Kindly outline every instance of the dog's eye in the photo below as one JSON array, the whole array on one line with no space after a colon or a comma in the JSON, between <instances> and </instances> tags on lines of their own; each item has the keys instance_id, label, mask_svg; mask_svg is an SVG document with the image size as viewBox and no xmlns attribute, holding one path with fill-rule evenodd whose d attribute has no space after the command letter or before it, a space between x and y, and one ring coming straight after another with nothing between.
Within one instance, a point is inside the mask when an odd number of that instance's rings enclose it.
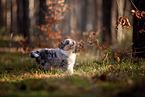
<instances>
[{"instance_id":1,"label":"dog's eye","mask_svg":"<svg viewBox=\"0 0 145 97\"><path fill-rule=\"evenodd\" d=\"M69 40L68 41L67 39L66 44L69 44Z\"/></svg>"}]
</instances>

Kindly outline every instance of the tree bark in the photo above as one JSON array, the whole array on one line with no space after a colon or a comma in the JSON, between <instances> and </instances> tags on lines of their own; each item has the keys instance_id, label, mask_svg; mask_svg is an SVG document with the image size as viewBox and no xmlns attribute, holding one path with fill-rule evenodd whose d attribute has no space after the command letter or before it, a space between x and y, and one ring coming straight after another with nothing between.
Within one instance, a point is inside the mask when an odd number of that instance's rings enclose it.
<instances>
[{"instance_id":1,"label":"tree bark","mask_svg":"<svg viewBox=\"0 0 145 97\"><path fill-rule=\"evenodd\" d=\"M96 30L100 30L98 31L102 32L102 23L103 25L102 20L102 16L103 16L102 12L102 8L103 4L102 6L103 0L96 0L96 22L95 20L96 24L96 28L97 26ZM101 40L101 37L100 39L101 35L100 33L98 38Z\"/></svg>"},{"instance_id":2,"label":"tree bark","mask_svg":"<svg viewBox=\"0 0 145 97\"><path fill-rule=\"evenodd\" d=\"M138 31L141 31L143 29L145 31L145 17L143 17L140 19L135 16L134 15L133 24L133 46L132 46L134 54L135 57L144 58L145 58L145 32L139 33L141 32ZM145 3L144 0L135 0L133 1L137 8L141 11L145 11L145 5L144 7Z\"/></svg>"},{"instance_id":3,"label":"tree bark","mask_svg":"<svg viewBox=\"0 0 145 97\"><path fill-rule=\"evenodd\" d=\"M116 36L116 24L115 26L117 19L116 21L117 17L117 7L116 0L112 0L112 4L111 17L111 29L112 43L113 47L116 43L116 39L117 41Z\"/></svg>"},{"instance_id":4,"label":"tree bark","mask_svg":"<svg viewBox=\"0 0 145 97\"><path fill-rule=\"evenodd\" d=\"M12 10L11 8L12 14L12 19L11 17L12 21L12 28L11 28L13 32L17 32L17 4L16 0L12 0L12 8L11 6Z\"/></svg>"},{"instance_id":5,"label":"tree bark","mask_svg":"<svg viewBox=\"0 0 145 97\"><path fill-rule=\"evenodd\" d=\"M30 39L31 41L30 36L30 30L29 32L30 28L30 24L29 13L29 0L17 0L17 22L18 32L23 34L25 39L27 37L28 38L28 42L30 43Z\"/></svg>"},{"instance_id":6,"label":"tree bark","mask_svg":"<svg viewBox=\"0 0 145 97\"><path fill-rule=\"evenodd\" d=\"M29 1L27 0L23 0L23 14L24 12L23 17L23 31L24 37L28 37L29 41L30 40L29 27L30 23L29 14Z\"/></svg>"},{"instance_id":7,"label":"tree bark","mask_svg":"<svg viewBox=\"0 0 145 97\"><path fill-rule=\"evenodd\" d=\"M111 16L110 12L111 14L112 0L103 0L103 27L102 31L103 31L102 35L102 39L103 41L111 44L112 43L111 38Z\"/></svg>"},{"instance_id":8,"label":"tree bark","mask_svg":"<svg viewBox=\"0 0 145 97\"><path fill-rule=\"evenodd\" d=\"M7 25L6 24L6 0L0 0L0 27Z\"/></svg>"},{"instance_id":9,"label":"tree bark","mask_svg":"<svg viewBox=\"0 0 145 97\"><path fill-rule=\"evenodd\" d=\"M17 0L17 21L18 33L23 33L23 5L22 0Z\"/></svg>"},{"instance_id":10,"label":"tree bark","mask_svg":"<svg viewBox=\"0 0 145 97\"><path fill-rule=\"evenodd\" d=\"M2 24L2 5L1 0L0 1L0 28Z\"/></svg>"},{"instance_id":11,"label":"tree bark","mask_svg":"<svg viewBox=\"0 0 145 97\"><path fill-rule=\"evenodd\" d=\"M12 16L11 11L11 2L10 2L6 0L6 25L7 29L6 27L7 31L8 33L11 29L11 14Z\"/></svg>"},{"instance_id":12,"label":"tree bark","mask_svg":"<svg viewBox=\"0 0 145 97\"><path fill-rule=\"evenodd\" d=\"M46 12L47 12L47 7L45 6L46 2L46 0L39 0L40 3L39 8L40 8L39 13L39 25L43 24L47 24L44 22L45 17L45 13L44 15L43 11Z\"/></svg>"},{"instance_id":13,"label":"tree bark","mask_svg":"<svg viewBox=\"0 0 145 97\"><path fill-rule=\"evenodd\" d=\"M124 2L126 1L122 0L115 0L117 1L118 9L118 17L124 17ZM118 25L117 35L117 39L120 44L125 37L124 31L123 30L122 25Z\"/></svg>"},{"instance_id":14,"label":"tree bark","mask_svg":"<svg viewBox=\"0 0 145 97\"><path fill-rule=\"evenodd\" d=\"M82 2L86 2L86 0L72 0L70 5L72 9L70 10L71 14L70 21L70 29L72 33L72 31L76 32L77 31L82 32L82 22L83 22L86 20L82 21L82 15L81 11L82 5L81 4Z\"/></svg>"},{"instance_id":15,"label":"tree bark","mask_svg":"<svg viewBox=\"0 0 145 97\"><path fill-rule=\"evenodd\" d=\"M59 27L62 32L66 34L64 35L70 35L70 30L71 28L70 23L71 25L70 21L71 15L71 11L69 10L67 11L66 12L64 16L64 18L60 24ZM71 2L72 4L71 0L67 0L66 3L70 8Z\"/></svg>"}]
</instances>

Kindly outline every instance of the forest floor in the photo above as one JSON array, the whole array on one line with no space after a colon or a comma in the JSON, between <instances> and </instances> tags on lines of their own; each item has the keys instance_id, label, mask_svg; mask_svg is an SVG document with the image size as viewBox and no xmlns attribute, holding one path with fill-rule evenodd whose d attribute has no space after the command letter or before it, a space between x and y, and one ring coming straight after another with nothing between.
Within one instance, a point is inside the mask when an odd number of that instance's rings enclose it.
<instances>
[{"instance_id":1,"label":"forest floor","mask_svg":"<svg viewBox=\"0 0 145 97\"><path fill-rule=\"evenodd\" d=\"M37 67L35 64L35 60L30 58L29 58L28 54L21 54L14 52L9 53L5 52L0 52L0 96L14 96L18 97L25 96L34 96L32 97L39 96L49 96L51 97L64 96L68 97L71 96L82 97L80 96L87 97L124 97L122 96L129 97L145 97L145 84L144 86L145 78L145 61L139 60L141 61L132 61L131 59L127 59L123 61L118 62L112 58L108 59L106 62L96 61L94 57L88 54L89 55L82 54L77 56L76 63L74 67L74 74L72 75L64 74L59 71L60 70L55 70L47 71L39 69Z\"/></svg>"}]
</instances>

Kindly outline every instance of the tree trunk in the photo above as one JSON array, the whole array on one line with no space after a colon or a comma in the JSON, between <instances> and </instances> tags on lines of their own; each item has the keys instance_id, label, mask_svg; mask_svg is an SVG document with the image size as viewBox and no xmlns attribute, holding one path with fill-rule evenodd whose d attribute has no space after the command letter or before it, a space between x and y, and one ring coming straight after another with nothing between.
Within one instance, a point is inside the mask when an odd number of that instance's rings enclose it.
<instances>
[{"instance_id":1,"label":"tree trunk","mask_svg":"<svg viewBox=\"0 0 145 97\"><path fill-rule=\"evenodd\" d=\"M11 29L11 14L12 16L11 11L11 2L10 2L6 0L6 23L7 31L8 33Z\"/></svg>"},{"instance_id":2,"label":"tree trunk","mask_svg":"<svg viewBox=\"0 0 145 97\"><path fill-rule=\"evenodd\" d=\"M29 18L31 21L29 23L30 27L29 25L29 33L31 38L31 42L33 38L34 40L34 38L33 34L36 22L36 18L35 14L36 12L35 11L37 10L34 10L38 8L36 7L35 9L35 2L38 2L34 0L29 0L29 4L30 2L29 7Z\"/></svg>"},{"instance_id":3,"label":"tree trunk","mask_svg":"<svg viewBox=\"0 0 145 97\"><path fill-rule=\"evenodd\" d=\"M30 21L29 16L29 0L23 0L23 14L24 12L23 17L23 31L24 37L28 37L29 41L30 40L29 29L30 22L28 21Z\"/></svg>"},{"instance_id":4,"label":"tree trunk","mask_svg":"<svg viewBox=\"0 0 145 97\"><path fill-rule=\"evenodd\" d=\"M132 46L134 54L135 54L135 57L144 58L145 58L145 32L144 32L140 33L140 31L143 29L145 31L145 17L143 17L140 19L139 19L135 16L134 15L133 26L133 46ZM145 3L144 0L134 0L134 3L136 6L140 11L145 11L145 5L144 7Z\"/></svg>"},{"instance_id":5,"label":"tree trunk","mask_svg":"<svg viewBox=\"0 0 145 97\"><path fill-rule=\"evenodd\" d=\"M72 0L70 3L70 5L72 9L70 10L71 14L70 21L70 30L76 32L77 31L82 32L82 22L86 22L84 21L86 20L82 21L82 14L85 14L81 12L82 8L81 2L82 3L87 1L85 0Z\"/></svg>"},{"instance_id":6,"label":"tree trunk","mask_svg":"<svg viewBox=\"0 0 145 97\"><path fill-rule=\"evenodd\" d=\"M23 31L23 5L22 0L17 0L17 21L18 33L22 33Z\"/></svg>"},{"instance_id":7,"label":"tree trunk","mask_svg":"<svg viewBox=\"0 0 145 97\"><path fill-rule=\"evenodd\" d=\"M2 26L6 26L6 0L0 0L0 29Z\"/></svg>"},{"instance_id":8,"label":"tree trunk","mask_svg":"<svg viewBox=\"0 0 145 97\"><path fill-rule=\"evenodd\" d=\"M118 9L118 17L124 17L124 2L126 1L122 0L115 0L117 1ZM120 44L125 37L125 35L123 31L122 25L118 25L117 35L117 39Z\"/></svg>"},{"instance_id":9,"label":"tree trunk","mask_svg":"<svg viewBox=\"0 0 145 97\"><path fill-rule=\"evenodd\" d=\"M116 39L117 41L116 36L116 27L115 23L116 25L117 13L117 7L116 0L112 0L112 4L111 17L111 31L112 35L111 33L112 39L112 45L115 46L116 44Z\"/></svg>"},{"instance_id":10,"label":"tree trunk","mask_svg":"<svg viewBox=\"0 0 145 97\"><path fill-rule=\"evenodd\" d=\"M94 11L93 13L94 5L93 7L94 2L93 1L95 0L87 0L87 9L85 13L87 12L86 17L87 15L86 26L86 31L90 31L93 30L93 23L94 19L93 21L94 17Z\"/></svg>"},{"instance_id":11,"label":"tree trunk","mask_svg":"<svg viewBox=\"0 0 145 97\"><path fill-rule=\"evenodd\" d=\"M0 1L0 28L2 24L2 5L1 0Z\"/></svg>"},{"instance_id":12,"label":"tree trunk","mask_svg":"<svg viewBox=\"0 0 145 97\"><path fill-rule=\"evenodd\" d=\"M23 34L25 39L27 36L28 38L29 44L30 42L30 34L29 27L30 29L29 25L30 26L29 11L29 0L17 0L17 22L18 32Z\"/></svg>"},{"instance_id":13,"label":"tree trunk","mask_svg":"<svg viewBox=\"0 0 145 97\"><path fill-rule=\"evenodd\" d=\"M17 32L17 4L16 0L12 0L12 8L11 6L12 10L11 8L12 14L12 19L11 17L12 23L12 30L13 32Z\"/></svg>"},{"instance_id":14,"label":"tree trunk","mask_svg":"<svg viewBox=\"0 0 145 97\"><path fill-rule=\"evenodd\" d=\"M102 31L103 31L102 35L102 39L103 41L111 44L111 16L110 12L111 14L112 0L103 0L103 27Z\"/></svg>"},{"instance_id":15,"label":"tree trunk","mask_svg":"<svg viewBox=\"0 0 145 97\"><path fill-rule=\"evenodd\" d=\"M103 0L96 0L96 22L95 20L96 24L96 30L99 30L100 32L98 38L98 39L102 40L101 39L102 25L103 23L102 22L102 17L103 15L102 10L102 6Z\"/></svg>"},{"instance_id":16,"label":"tree trunk","mask_svg":"<svg viewBox=\"0 0 145 97\"><path fill-rule=\"evenodd\" d=\"M39 8L41 9L39 10L39 25L41 25L41 24L47 24L44 22L45 16L44 12L47 12L47 7L45 5L46 4L46 0L39 0L40 3ZM43 11L44 11L44 12Z\"/></svg>"},{"instance_id":17,"label":"tree trunk","mask_svg":"<svg viewBox=\"0 0 145 97\"><path fill-rule=\"evenodd\" d=\"M60 24L59 27L62 32L66 34L64 35L70 35L70 30L71 28L70 23L71 25L70 21L71 15L71 11L69 10L67 11L66 12L64 16L64 18ZM72 4L71 0L67 0L66 3L70 8L71 2Z\"/></svg>"}]
</instances>

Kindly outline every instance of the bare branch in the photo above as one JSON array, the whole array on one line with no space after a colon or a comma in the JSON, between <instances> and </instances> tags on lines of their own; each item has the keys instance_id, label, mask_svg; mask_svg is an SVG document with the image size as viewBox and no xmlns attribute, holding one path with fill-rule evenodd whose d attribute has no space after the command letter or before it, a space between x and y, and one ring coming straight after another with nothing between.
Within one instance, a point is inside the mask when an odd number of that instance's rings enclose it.
<instances>
[{"instance_id":1,"label":"bare branch","mask_svg":"<svg viewBox=\"0 0 145 97\"><path fill-rule=\"evenodd\" d=\"M132 5L137 11L141 12L135 5L132 0L129 0L129 1Z\"/></svg>"}]
</instances>

